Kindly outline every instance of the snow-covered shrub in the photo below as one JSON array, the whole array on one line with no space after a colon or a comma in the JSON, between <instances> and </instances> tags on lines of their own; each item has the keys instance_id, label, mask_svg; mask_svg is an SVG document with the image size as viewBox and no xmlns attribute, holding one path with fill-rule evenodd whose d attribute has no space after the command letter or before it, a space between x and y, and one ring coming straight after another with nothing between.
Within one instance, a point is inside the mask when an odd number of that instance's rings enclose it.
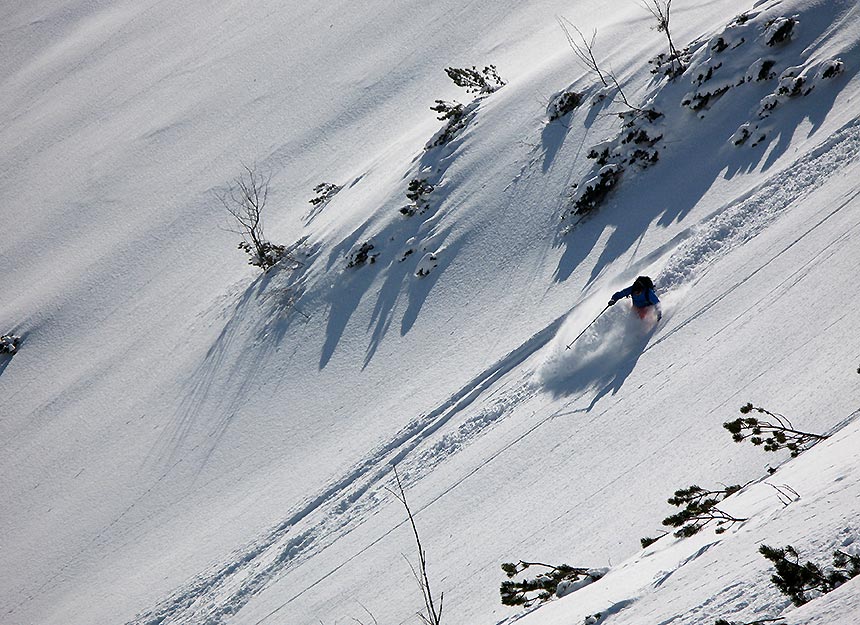
<instances>
[{"instance_id":1,"label":"snow-covered shrub","mask_svg":"<svg viewBox=\"0 0 860 625\"><path fill-rule=\"evenodd\" d=\"M650 59L648 62L651 66L650 73L656 75L661 75L673 78L683 74L691 57L690 49L686 48L680 51L676 51L677 56L667 53L661 53Z\"/></svg>"},{"instance_id":2,"label":"snow-covered shrub","mask_svg":"<svg viewBox=\"0 0 860 625\"><path fill-rule=\"evenodd\" d=\"M730 47L724 38L720 36L710 43L710 49L713 53L718 54L724 51Z\"/></svg>"},{"instance_id":3,"label":"snow-covered shrub","mask_svg":"<svg viewBox=\"0 0 860 625\"><path fill-rule=\"evenodd\" d=\"M370 264L374 264L379 252L371 254L371 251L375 249L375 246L369 241L365 241L351 252L348 257L347 268L353 268L358 267L368 263Z\"/></svg>"},{"instance_id":4,"label":"snow-covered shrub","mask_svg":"<svg viewBox=\"0 0 860 625\"><path fill-rule=\"evenodd\" d=\"M728 84L724 84L708 90L692 92L688 93L682 100L681 104L695 111L699 111L708 108L712 102L726 93L733 86Z\"/></svg>"},{"instance_id":5,"label":"snow-covered shrub","mask_svg":"<svg viewBox=\"0 0 860 625\"><path fill-rule=\"evenodd\" d=\"M706 490L696 485L692 485L684 489L677 490L672 497L667 500L669 504L683 508L681 511L664 519L661 524L668 526L678 528L673 534L677 537L688 537L697 533L712 521L717 521L716 533L724 533L732 524L746 520L734 517L715 507L726 498L742 489L742 485L735 485L715 490Z\"/></svg>"},{"instance_id":6,"label":"snow-covered shrub","mask_svg":"<svg viewBox=\"0 0 860 625\"><path fill-rule=\"evenodd\" d=\"M802 73L804 68L800 67L789 67L780 75L776 95L791 98L809 94L813 89L806 86L806 78Z\"/></svg>"},{"instance_id":7,"label":"snow-covered shrub","mask_svg":"<svg viewBox=\"0 0 860 625\"><path fill-rule=\"evenodd\" d=\"M662 130L654 123L662 117L661 113L651 107L633 109L619 113L622 124L621 130L615 138L593 146L587 153L587 157L596 161L599 168L594 171L583 181L573 185L573 192L570 199L571 207L569 213L580 216L591 212L600 206L619 181L628 166L634 166L644 169L659 161L659 152L655 146L663 137Z\"/></svg>"},{"instance_id":8,"label":"snow-covered shrub","mask_svg":"<svg viewBox=\"0 0 860 625\"><path fill-rule=\"evenodd\" d=\"M500 77L495 66L491 65L479 71L475 66L468 68L454 68L450 67L445 69L447 74L457 86L465 88L467 93L474 93L484 95L492 94L506 84Z\"/></svg>"},{"instance_id":9,"label":"snow-covered shrub","mask_svg":"<svg viewBox=\"0 0 860 625\"><path fill-rule=\"evenodd\" d=\"M608 164L601 168L594 177L580 184L574 186L574 194L572 198L572 214L584 215L599 207L617 183L623 171L621 166L614 164Z\"/></svg>"},{"instance_id":10,"label":"snow-covered shrub","mask_svg":"<svg viewBox=\"0 0 860 625\"><path fill-rule=\"evenodd\" d=\"M745 123L731 136L730 141L733 145L738 146L744 143L748 140L751 135L751 124Z\"/></svg>"},{"instance_id":11,"label":"snow-covered shrub","mask_svg":"<svg viewBox=\"0 0 860 625\"><path fill-rule=\"evenodd\" d=\"M549 121L553 121L566 115L579 106L583 100L583 94L575 91L563 91L552 99L547 109Z\"/></svg>"},{"instance_id":12,"label":"snow-covered shrub","mask_svg":"<svg viewBox=\"0 0 860 625\"><path fill-rule=\"evenodd\" d=\"M820 63L816 66L792 66L787 68L779 75L778 84L774 91L761 99L756 110L757 119L764 119L770 117L775 109L792 99L807 96L822 82L838 76L844 69L843 62L839 59L832 59ZM771 71L775 63L772 61L759 59L747 70L746 81L759 80L768 80L774 77L776 72ZM737 145L744 143L749 136L744 137L744 126L753 126L749 123L741 127L732 138L732 142ZM759 140L763 139L766 132Z\"/></svg>"},{"instance_id":13,"label":"snow-covered shrub","mask_svg":"<svg viewBox=\"0 0 860 625\"><path fill-rule=\"evenodd\" d=\"M799 23L796 15L792 17L780 17L769 21L765 26L764 40L767 45L772 47L789 42L794 34Z\"/></svg>"},{"instance_id":14,"label":"snow-covered shrub","mask_svg":"<svg viewBox=\"0 0 860 625\"><path fill-rule=\"evenodd\" d=\"M781 100L777 94L773 93L766 96L759 102L759 106L757 112L757 116L761 119L768 117L773 110L779 105Z\"/></svg>"},{"instance_id":15,"label":"snow-covered shrub","mask_svg":"<svg viewBox=\"0 0 860 625\"><path fill-rule=\"evenodd\" d=\"M774 563L776 573L770 579L782 593L790 598L794 605L801 606L817 596L827 593L837 588L849 580L860 575L860 556L837 550L833 553L833 565L825 571L811 561L801 563L798 552L790 545L780 549L762 544L759 551L764 557Z\"/></svg>"},{"instance_id":16,"label":"snow-covered shrub","mask_svg":"<svg viewBox=\"0 0 860 625\"><path fill-rule=\"evenodd\" d=\"M438 253L428 252L422 258L419 262L415 272L415 276L421 278L430 274L438 265Z\"/></svg>"},{"instance_id":17,"label":"snow-covered shrub","mask_svg":"<svg viewBox=\"0 0 860 625\"><path fill-rule=\"evenodd\" d=\"M776 63L773 59L767 59L759 58L748 68L744 78L746 82L758 82L770 80L776 77L776 73L772 71Z\"/></svg>"},{"instance_id":18,"label":"snow-covered shrub","mask_svg":"<svg viewBox=\"0 0 860 625\"><path fill-rule=\"evenodd\" d=\"M436 100L436 105L430 108L441 115L436 118L447 123L431 140L425 147L426 150L449 143L467 124L468 120L466 113L466 109L463 104L456 102L448 102L441 100Z\"/></svg>"},{"instance_id":19,"label":"snow-covered shrub","mask_svg":"<svg viewBox=\"0 0 860 625\"><path fill-rule=\"evenodd\" d=\"M735 133L730 137L729 142L736 146L738 146L749 143L750 147L754 147L766 139L770 130L767 128L763 129L750 121L741 125Z\"/></svg>"},{"instance_id":20,"label":"snow-covered shrub","mask_svg":"<svg viewBox=\"0 0 860 625\"><path fill-rule=\"evenodd\" d=\"M744 12L735 17L731 24L732 25L738 25L738 26L746 24L750 20L752 16L748 13Z\"/></svg>"},{"instance_id":21,"label":"snow-covered shrub","mask_svg":"<svg viewBox=\"0 0 860 625\"><path fill-rule=\"evenodd\" d=\"M671 78L679 76L684 73L689 56L688 50L679 52L675 46L671 35L670 24L670 13L672 0L642 0L641 4L652 16L656 23L655 28L658 32L662 32L666 35L669 49L668 53L660 55L651 63L655 66L651 73L662 73Z\"/></svg>"},{"instance_id":22,"label":"snow-covered shrub","mask_svg":"<svg viewBox=\"0 0 860 625\"><path fill-rule=\"evenodd\" d=\"M844 62L840 59L833 59L822 62L817 73L817 77L821 79L833 79L844 71Z\"/></svg>"},{"instance_id":23,"label":"snow-covered shrub","mask_svg":"<svg viewBox=\"0 0 860 625\"><path fill-rule=\"evenodd\" d=\"M314 193L317 195L308 202L314 206L318 206L326 203L343 188L332 183L323 182L314 187Z\"/></svg>"},{"instance_id":24,"label":"snow-covered shrub","mask_svg":"<svg viewBox=\"0 0 860 625\"><path fill-rule=\"evenodd\" d=\"M741 67L745 64L744 56L733 52L746 43L751 28L732 22L705 44L697 44L692 54L687 73L690 77L694 90L686 94L680 104L697 112L708 108L718 99L731 89L747 81L746 77L738 74Z\"/></svg>"},{"instance_id":25,"label":"snow-covered shrub","mask_svg":"<svg viewBox=\"0 0 860 625\"><path fill-rule=\"evenodd\" d=\"M784 416L748 403L740 408L740 412L745 415L753 411L767 415L771 420L761 420L754 417L741 417L732 421L724 423L723 427L731 433L734 441L739 442L749 439L752 444L758 446L763 445L763 450L775 452L784 449L791 451L791 457L795 457L819 441L827 438L827 436L799 431L795 429L789 420Z\"/></svg>"},{"instance_id":26,"label":"snow-covered shrub","mask_svg":"<svg viewBox=\"0 0 860 625\"><path fill-rule=\"evenodd\" d=\"M715 71L721 68L723 63L718 62L715 64L705 64L705 67L700 67L696 76L691 81L696 85L700 85L711 80Z\"/></svg>"},{"instance_id":27,"label":"snow-covered shrub","mask_svg":"<svg viewBox=\"0 0 860 625\"><path fill-rule=\"evenodd\" d=\"M427 179L413 179L409 184L406 196L412 203L399 209L401 214L411 216L422 213L429 207L429 203L426 197L434 190L434 186L428 183Z\"/></svg>"},{"instance_id":28,"label":"snow-covered shrub","mask_svg":"<svg viewBox=\"0 0 860 625\"><path fill-rule=\"evenodd\" d=\"M605 575L608 569L602 568L573 567L565 564L557 566L539 563L521 561L517 563L503 563L501 567L508 579L502 582L500 588L501 601L503 605L528 607L536 603L548 601L554 596L561 596L599 579ZM519 582L512 579L531 567L540 567L543 571L533 578L526 578Z\"/></svg>"},{"instance_id":29,"label":"snow-covered shrub","mask_svg":"<svg viewBox=\"0 0 860 625\"><path fill-rule=\"evenodd\" d=\"M9 334L0 336L0 354L15 354L18 350L21 340L19 336Z\"/></svg>"},{"instance_id":30,"label":"snow-covered shrub","mask_svg":"<svg viewBox=\"0 0 860 625\"><path fill-rule=\"evenodd\" d=\"M456 85L466 88L467 93L476 93L480 95L467 106L455 101L451 102L436 100L435 105L429 108L439 114L438 119L447 122L446 126L435 135L425 146L425 151L448 143L466 127L481 100L499 89L506 84L498 75L495 66L491 65L479 71L474 67L470 68L445 68L446 72Z\"/></svg>"},{"instance_id":31,"label":"snow-covered shrub","mask_svg":"<svg viewBox=\"0 0 860 625\"><path fill-rule=\"evenodd\" d=\"M266 240L262 240L257 245L251 242L245 241L238 243L238 249L245 251L248 255L250 265L259 267L266 270L277 264L286 254L286 246L278 245Z\"/></svg>"}]
</instances>

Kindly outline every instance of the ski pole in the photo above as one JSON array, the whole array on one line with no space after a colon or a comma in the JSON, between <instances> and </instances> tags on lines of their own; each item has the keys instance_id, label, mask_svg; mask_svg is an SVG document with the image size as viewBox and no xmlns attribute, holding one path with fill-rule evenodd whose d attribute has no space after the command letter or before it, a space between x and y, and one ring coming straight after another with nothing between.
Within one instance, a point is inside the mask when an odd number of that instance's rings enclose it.
<instances>
[{"instance_id":1,"label":"ski pole","mask_svg":"<svg viewBox=\"0 0 860 625\"><path fill-rule=\"evenodd\" d=\"M610 306L610 304L608 304L586 327L571 343L566 346L566 350L569 350L574 343L594 324L597 320Z\"/></svg>"}]
</instances>

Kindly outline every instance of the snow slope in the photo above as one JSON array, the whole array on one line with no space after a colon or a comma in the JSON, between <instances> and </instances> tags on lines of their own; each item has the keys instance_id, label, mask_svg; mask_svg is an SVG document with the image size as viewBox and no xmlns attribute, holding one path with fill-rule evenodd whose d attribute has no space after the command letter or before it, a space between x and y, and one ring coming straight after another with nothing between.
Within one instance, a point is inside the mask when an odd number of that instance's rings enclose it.
<instances>
[{"instance_id":1,"label":"snow slope","mask_svg":"<svg viewBox=\"0 0 860 625\"><path fill-rule=\"evenodd\" d=\"M396 461L429 554L434 589L445 592L446 619L494 623L518 613L499 604L500 562L521 559L612 567L606 579L526 616L536 623L575 622L602 610L606 622L697 622L779 614L788 605L768 583L758 542L789 543L822 561L834 544L857 537L856 397L860 348L858 314L846 296L858 255L858 8L851 1L693 2L673 6L673 35L693 45L692 67L713 69L713 83L651 76L646 61L665 48L641 6L592 2L502 3L334 3L68 2L1 4L0 201L5 235L0 247L1 331L23 336L20 353L1 362L2 623L311 623L416 621L421 600L402 555L415 551L402 508L388 492ZM553 15L599 30L597 48L632 100L661 110L658 163L640 172L631 167L600 211L567 233L570 186L594 175L588 149L618 135L622 105L609 99L549 124L545 111L549 96L569 86L593 96L600 86L576 64ZM771 488L759 482L731 504L751 520L722 536L660 541L642 553L638 543L671 511L664 499L682 485L763 480L766 466L785 460L733 443L721 426L748 400L791 416L804 429L835 434L769 478L792 486L802 498L784 509ZM214 194L238 174L244 162L272 175L267 233L278 243L301 241L302 270L258 273L247 265ZM496 64L508 85L478 103L467 129L446 147L423 150L441 124L428 109L436 98L472 100L449 82L444 67ZM620 304L603 315L572 351L563 349L603 308L608 295L644 272L656 278L667 311L660 326L644 329ZM736 82L764 54L816 86L807 96L782 97L766 119L757 114L779 80ZM856 582L787 615L788 623L857 621ZM400 214L410 179L432 178L429 211L409 218ZM799 23L791 41L772 50L762 40L769 19L795 15ZM733 87L698 113L680 106L686 95L710 84ZM310 211L311 189L322 180L345 186L321 211ZM379 255L374 264L347 269L348 255L367 240ZM768 134L755 146L730 142L744 123ZM844 62L841 75L819 81L816 71L833 58ZM735 47L717 54L710 43L728 32ZM745 10L752 10L742 32L727 26Z\"/></svg>"}]
</instances>

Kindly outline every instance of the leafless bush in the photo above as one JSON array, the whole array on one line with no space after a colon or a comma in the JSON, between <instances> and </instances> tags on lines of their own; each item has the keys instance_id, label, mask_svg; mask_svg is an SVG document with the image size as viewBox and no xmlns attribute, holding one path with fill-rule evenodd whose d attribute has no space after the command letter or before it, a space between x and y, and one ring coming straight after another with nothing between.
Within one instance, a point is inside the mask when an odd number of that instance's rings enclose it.
<instances>
[{"instance_id":1,"label":"leafless bush","mask_svg":"<svg viewBox=\"0 0 860 625\"><path fill-rule=\"evenodd\" d=\"M672 68L670 72L671 77L680 76L686 69L681 55L675 46L671 35L670 26L670 13L672 0L642 0L641 4L653 17L656 22L656 30L665 34L667 38L669 49L669 59L672 64Z\"/></svg>"},{"instance_id":2,"label":"leafless bush","mask_svg":"<svg viewBox=\"0 0 860 625\"><path fill-rule=\"evenodd\" d=\"M586 70L597 75L605 87L610 85L601 70L594 54L594 45L597 35L597 28L593 31L590 39L587 39L580 29L566 18L558 16L556 19L577 59Z\"/></svg>"},{"instance_id":3,"label":"leafless bush","mask_svg":"<svg viewBox=\"0 0 860 625\"><path fill-rule=\"evenodd\" d=\"M407 502L404 489L395 465L393 466L397 490L388 489L406 509L408 519L412 528L418 551L418 568L409 563L413 574L421 589L425 605L424 612L418 615L426 625L440 625L444 593L440 594L437 608L434 601L426 566L426 553L423 548L413 514Z\"/></svg>"},{"instance_id":4,"label":"leafless bush","mask_svg":"<svg viewBox=\"0 0 860 625\"><path fill-rule=\"evenodd\" d=\"M249 255L249 264L261 267L265 272L287 255L286 247L269 242L263 231L263 214L268 196L270 176L259 172L254 168L243 164L243 172L232 181L228 187L215 195L233 219L234 232L242 236L243 241L237 246Z\"/></svg>"}]
</instances>

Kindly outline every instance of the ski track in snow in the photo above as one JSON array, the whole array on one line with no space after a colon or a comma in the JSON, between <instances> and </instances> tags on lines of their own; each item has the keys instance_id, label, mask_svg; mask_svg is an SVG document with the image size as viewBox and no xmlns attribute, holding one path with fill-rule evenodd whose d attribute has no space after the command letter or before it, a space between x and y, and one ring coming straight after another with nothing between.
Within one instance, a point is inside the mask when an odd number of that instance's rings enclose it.
<instances>
[{"instance_id":1,"label":"ski track in snow","mask_svg":"<svg viewBox=\"0 0 860 625\"><path fill-rule=\"evenodd\" d=\"M472 380L440 406L415 420L390 440L376 449L366 459L255 542L233 554L229 559L209 573L200 575L153 610L138 615L131 623L138 625L177 623L217 623L236 612L271 581L359 526L382 502L381 491L390 479L391 465L404 463L403 479L406 485L465 446L485 429L509 413L511 406L524 400L537 392L528 382L521 383L461 423L455 431L442 436L414 459L406 461L414 451L428 441L503 377L551 340L566 317L562 316ZM300 524L308 525L307 529L299 531Z\"/></svg>"},{"instance_id":2,"label":"ski track in snow","mask_svg":"<svg viewBox=\"0 0 860 625\"><path fill-rule=\"evenodd\" d=\"M743 198L718 211L702 224L679 235L682 242L658 275L656 281L662 289L671 291L695 281L707 271L708 266L758 235L800 197L807 195L824 184L834 174L860 155L860 119L854 122L833 135L821 146L750 192ZM855 192L843 202L756 270L703 306L687 320L655 342L660 342L700 316L846 206L859 192Z\"/></svg>"},{"instance_id":3,"label":"ski track in snow","mask_svg":"<svg viewBox=\"0 0 860 625\"><path fill-rule=\"evenodd\" d=\"M488 428L540 391L528 370L509 388L495 385L555 338L571 311L567 312L480 374L435 409L419 417L386 443L267 533L172 594L167 600L129 622L134 625L166 625L170 623L222 623L273 581L361 525L385 501L382 490L389 480L392 464L403 464L404 483L408 484L466 446ZM637 263L635 269L656 263L660 257L669 257L655 279L662 291L677 292L704 276L709 266L762 232L799 198L811 193L860 155L860 119L831 136L823 144L742 197L712 214L703 222L678 234L669 244ZM777 253L645 347L645 351L665 341L706 312L845 207L860 194L856 190ZM404 520L329 572L304 587L259 621L264 621L396 530ZM490 390L500 396L433 441L445 426L452 426L474 401ZM538 420L534 427L492 455L487 463L552 418L557 411ZM478 471L483 463L425 505L418 514ZM798 279L799 270L772 288L778 290ZM815 258L826 258L826 247ZM837 245L850 231L829 245ZM750 304L748 311L760 304L760 300ZM731 323L714 334L711 339L727 329ZM580 395L566 402L566 406L577 400Z\"/></svg>"}]
</instances>

